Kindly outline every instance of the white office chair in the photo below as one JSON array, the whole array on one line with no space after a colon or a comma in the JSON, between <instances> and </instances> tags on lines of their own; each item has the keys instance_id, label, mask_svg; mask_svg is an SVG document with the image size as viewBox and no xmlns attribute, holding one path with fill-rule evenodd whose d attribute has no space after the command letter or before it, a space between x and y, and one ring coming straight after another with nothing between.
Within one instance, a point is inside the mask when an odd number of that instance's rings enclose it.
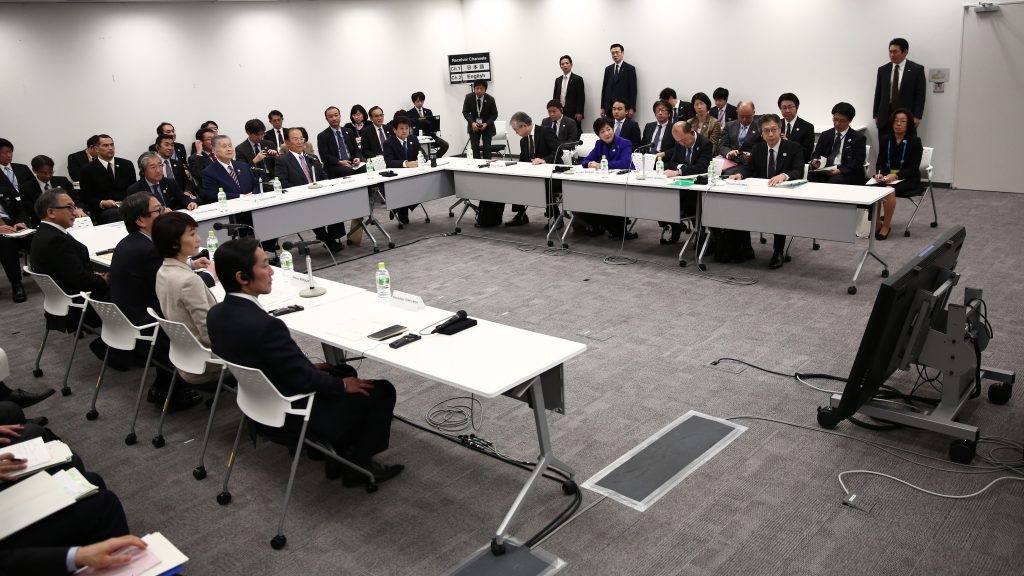
<instances>
[{"instance_id":1,"label":"white office chair","mask_svg":"<svg viewBox=\"0 0 1024 576\"><path fill-rule=\"evenodd\" d=\"M591 133L585 133L580 136L580 140L582 141L582 145L576 147L575 152L576 158L580 159L584 158L591 153L598 140L598 135Z\"/></svg>"},{"instance_id":2,"label":"white office chair","mask_svg":"<svg viewBox=\"0 0 1024 576\"><path fill-rule=\"evenodd\" d=\"M67 324L70 308L76 308L80 310L79 319L74 335L72 351L68 359L61 391L64 396L70 395L71 391L68 385L69 376L73 360L76 352L86 313L87 305L85 301L78 302L74 300L75 296L66 294L49 275L34 272L26 265L22 270L30 276L41 289L44 298L43 302L45 327L42 341L38 351L33 372L33 377L41 377L43 373L40 363L50 330L58 330L67 333ZM87 298L90 293L82 293Z\"/></svg>"},{"instance_id":3,"label":"white office chair","mask_svg":"<svg viewBox=\"0 0 1024 576\"><path fill-rule=\"evenodd\" d=\"M107 365L111 348L124 351L133 351L137 341L150 342L150 347L141 377L138 395L140 404L145 390L145 384L152 358L155 343L158 333L156 322L140 326L133 325L115 304L92 299L83 293L87 305L93 308L102 320L100 335L107 347L93 395L90 409L85 416L90 422L98 418L96 403ZM125 444L132 445L136 442L135 421L133 417L131 432L125 439ZM148 329L151 334L144 334Z\"/></svg>"},{"instance_id":4,"label":"white office chair","mask_svg":"<svg viewBox=\"0 0 1024 576\"><path fill-rule=\"evenodd\" d=\"M906 198L915 205L915 209L904 231L904 236L907 237L911 236L910 229L911 225L926 197L930 198L933 210L933 221L929 224L933 228L938 227L937 216L937 208L934 196L932 179L933 173L932 159L934 147L924 147L923 150L920 170L922 177L922 185L918 190L907 193L907 195L898 195L898 197ZM921 198L917 201L913 198Z\"/></svg>"},{"instance_id":5,"label":"white office chair","mask_svg":"<svg viewBox=\"0 0 1024 576\"><path fill-rule=\"evenodd\" d=\"M147 308L147 312L157 322L160 330L169 338L169 359L175 369L160 416L157 433L152 440L153 447L160 448L164 446L165 440L162 433L164 421L175 386L181 372L196 374L204 373L208 364L219 365L221 369L201 450L199 464L196 469L202 469L205 476L203 461L217 400L224 382L226 368L223 361L218 358L207 348L202 345L195 336L184 324L163 318L151 308ZM134 424L141 406L141 394L137 403L131 436L135 433Z\"/></svg>"},{"instance_id":6,"label":"white office chair","mask_svg":"<svg viewBox=\"0 0 1024 576\"><path fill-rule=\"evenodd\" d=\"M378 486L372 473L355 465L341 457L330 447L305 437L316 393L301 394L288 397L281 395L261 370L226 362L228 368L237 381L237 404L243 413L229 459L222 490L217 496L217 502L225 506L232 501L228 486L246 417L269 428L282 429L285 424L287 415L301 416L303 421L299 435L281 429L279 435L275 432L271 439L280 443L291 442L292 438L296 439L294 454L276 535L271 539L271 546L276 550L283 548L287 541L283 528L297 468L303 446L314 449L368 477L367 492L375 492ZM294 408L293 403L306 400L305 408Z\"/></svg>"},{"instance_id":7,"label":"white office chair","mask_svg":"<svg viewBox=\"0 0 1024 576\"><path fill-rule=\"evenodd\" d=\"M504 154L508 147L508 138L506 121L500 120L494 121L495 133L491 140L491 146L490 146L492 155L496 152L504 155Z\"/></svg>"},{"instance_id":8,"label":"white office chair","mask_svg":"<svg viewBox=\"0 0 1024 576\"><path fill-rule=\"evenodd\" d=\"M871 174L870 163L869 159L870 157L871 145L865 145L866 151L864 166L865 175ZM859 183L864 185L864 182Z\"/></svg>"}]
</instances>

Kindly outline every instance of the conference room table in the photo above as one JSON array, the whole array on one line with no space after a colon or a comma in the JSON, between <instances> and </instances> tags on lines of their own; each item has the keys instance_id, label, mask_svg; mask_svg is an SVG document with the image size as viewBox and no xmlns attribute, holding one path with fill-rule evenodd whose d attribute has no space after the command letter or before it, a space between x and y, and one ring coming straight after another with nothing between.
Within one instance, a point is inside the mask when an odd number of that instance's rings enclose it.
<instances>
[{"instance_id":1,"label":"conference room table","mask_svg":"<svg viewBox=\"0 0 1024 576\"><path fill-rule=\"evenodd\" d=\"M471 200L505 203L547 208L549 204L549 190L552 185L551 177L554 169L553 164L535 164L511 161L494 161L460 158L454 158L444 167L454 174L454 183L455 195L462 200L463 208L455 224L455 233L461 232L460 223L467 210L473 207Z\"/></svg>"},{"instance_id":2,"label":"conference room table","mask_svg":"<svg viewBox=\"0 0 1024 576\"><path fill-rule=\"evenodd\" d=\"M261 303L267 311L299 303L304 310L280 317L292 332L320 341L327 362L341 362L351 353L486 399L503 395L526 402L531 405L540 453L536 466L515 498L493 537L495 545L501 546L509 536L509 527L546 470L556 468L575 480L575 470L555 456L551 443L546 410L564 413L565 363L583 353L587 345L477 318L477 325L453 335L430 334L432 327L451 317L453 312L424 305L418 297L399 293L391 301L381 302L375 291L318 278L315 284L325 289L325 294L312 298L300 297L300 291L309 286L308 275L294 272L289 277L275 267L271 293L260 297ZM87 246L94 262L109 267L110 257L95 254L112 246L127 234L123 223L116 223L72 230L72 235ZM390 348L389 342L371 339L367 336L395 324L405 326L410 333L421 333L422 339L397 349ZM368 266L365 274L367 288L373 286L373 267ZM516 350L516 361L508 362L508 350ZM224 291L218 284L213 291L222 300Z\"/></svg>"}]
</instances>

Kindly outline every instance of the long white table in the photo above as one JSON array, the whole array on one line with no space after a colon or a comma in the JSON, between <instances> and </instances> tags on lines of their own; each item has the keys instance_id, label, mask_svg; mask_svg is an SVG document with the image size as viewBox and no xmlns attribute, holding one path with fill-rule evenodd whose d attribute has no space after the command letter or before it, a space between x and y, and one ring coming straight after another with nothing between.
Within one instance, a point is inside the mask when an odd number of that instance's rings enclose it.
<instances>
[{"instance_id":1,"label":"long white table","mask_svg":"<svg viewBox=\"0 0 1024 576\"><path fill-rule=\"evenodd\" d=\"M460 223L467 210L471 208L476 209L470 200L479 200L547 208L552 175L554 164L534 164L522 162L508 165L503 162L489 162L485 160L459 158L446 165L446 169L454 173L455 196L462 199L463 208L456 222L455 233L461 232Z\"/></svg>"}]
</instances>

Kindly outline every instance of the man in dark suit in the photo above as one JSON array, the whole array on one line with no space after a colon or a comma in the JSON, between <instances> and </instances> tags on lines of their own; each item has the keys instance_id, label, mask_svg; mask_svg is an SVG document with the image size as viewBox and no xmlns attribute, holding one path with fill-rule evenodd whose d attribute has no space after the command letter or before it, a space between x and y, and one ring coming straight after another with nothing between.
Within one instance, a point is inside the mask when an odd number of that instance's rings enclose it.
<instances>
[{"instance_id":1,"label":"man in dark suit","mask_svg":"<svg viewBox=\"0 0 1024 576\"><path fill-rule=\"evenodd\" d=\"M275 160L279 151L274 147L272 142L265 139L265 126L260 119L250 119L245 124L244 128L247 135L247 139L235 147L235 158L249 165L256 174L256 178L264 183L268 188L275 174Z\"/></svg>"},{"instance_id":2,"label":"man in dark suit","mask_svg":"<svg viewBox=\"0 0 1024 576\"><path fill-rule=\"evenodd\" d=\"M393 133L384 143L384 156L387 168L414 168L418 166L418 155L421 151L419 141L415 136L410 134L411 130L411 124L408 118L404 116L400 116L393 121ZM394 209L395 215L402 224L409 224L408 207Z\"/></svg>"},{"instance_id":3,"label":"man in dark suit","mask_svg":"<svg viewBox=\"0 0 1024 576\"><path fill-rule=\"evenodd\" d=\"M812 156L811 169L815 171L809 173L809 180L816 182L824 182L836 184L863 185L866 180L864 168L866 157L866 138L855 130L850 129L850 124L855 115L855 109L850 103L841 102L832 107L833 128L823 132L820 136ZM816 171L824 167L834 167L827 172Z\"/></svg>"},{"instance_id":4,"label":"man in dark suit","mask_svg":"<svg viewBox=\"0 0 1024 576\"><path fill-rule=\"evenodd\" d=\"M524 112L519 111L513 114L509 122L510 127L520 138L520 161L535 164L554 163L556 150L559 146L558 138L552 130L539 125L535 125L530 117ZM527 207L523 205L513 205L512 209L515 214L513 218L505 223L506 226L519 226L527 224L529 220L526 211ZM553 207L555 201L553 196L557 196L557 190L549 190L547 201L548 207ZM546 209L546 215L551 214L552 208Z\"/></svg>"},{"instance_id":5,"label":"man in dark suit","mask_svg":"<svg viewBox=\"0 0 1024 576\"><path fill-rule=\"evenodd\" d=\"M72 180L76 182L80 181L81 173L84 168L96 157L97 153L96 149L99 142L99 135L94 135L88 138L85 149L69 154L67 161L69 174Z\"/></svg>"},{"instance_id":6,"label":"man in dark suit","mask_svg":"<svg viewBox=\"0 0 1024 576\"><path fill-rule=\"evenodd\" d=\"M170 158L183 164L187 162L188 155L184 145L176 142L176 131L173 125L168 122L162 122L157 128L157 136L169 136L172 144L172 152ZM154 144L149 147L149 151L156 151L159 144L159 139Z\"/></svg>"},{"instance_id":7,"label":"man in dark suit","mask_svg":"<svg viewBox=\"0 0 1024 576\"><path fill-rule=\"evenodd\" d=\"M12 234L27 227L28 218L23 208L22 200L23 188L27 187L27 181L34 178L28 167L22 164L12 164L14 146L8 139L0 138L0 234ZM21 279L21 274L19 253L30 246L31 238L7 238L0 235L0 262L12 286L12 300L16 303L24 302L27 298Z\"/></svg>"},{"instance_id":8,"label":"man in dark suit","mask_svg":"<svg viewBox=\"0 0 1024 576\"><path fill-rule=\"evenodd\" d=\"M284 187L306 185L316 181L326 180L327 176L320 164L304 154L305 140L302 128L292 127L284 130L287 146L289 151L279 157L276 163L277 176ZM332 252L339 252L344 246L339 239L346 234L344 223L339 222L325 227L320 227L313 230L316 237L327 245Z\"/></svg>"},{"instance_id":9,"label":"man in dark suit","mask_svg":"<svg viewBox=\"0 0 1024 576\"><path fill-rule=\"evenodd\" d=\"M794 93L783 93L778 100L778 104L783 120L782 132L785 139L801 144L804 159L808 161L812 158L814 143L814 125L798 116L798 111L800 104L799 99Z\"/></svg>"},{"instance_id":10,"label":"man in dark suit","mask_svg":"<svg viewBox=\"0 0 1024 576\"><path fill-rule=\"evenodd\" d=\"M399 475L404 466L379 464L373 457L388 448L393 410L396 398L395 388L386 380L362 380L353 368L345 363L337 366L313 365L296 343L283 321L266 313L256 298L271 293L273 271L264 252L251 238L228 241L217 250L216 273L227 295L208 312L208 330L213 352L226 361L261 370L280 393L287 396L315 392L316 396L308 423L308 432L311 437L332 446L338 454L373 473L378 483ZM350 470L339 470L334 460L328 458L326 468L329 479L340 473L344 486L358 486L366 483L366 478ZM297 432L302 425L301 418L288 415L283 428Z\"/></svg>"},{"instance_id":11,"label":"man in dark suit","mask_svg":"<svg viewBox=\"0 0 1024 576\"><path fill-rule=\"evenodd\" d=\"M669 121L671 126L674 126L675 122L682 120L688 120L694 117L695 113L690 102L679 100L676 91L671 88L665 88L660 92L659 99L667 102L670 107L671 116Z\"/></svg>"},{"instance_id":12,"label":"man in dark suit","mask_svg":"<svg viewBox=\"0 0 1024 576\"><path fill-rule=\"evenodd\" d=\"M781 137L781 119L773 113L760 117L759 121L762 140L753 148L749 160L738 174L729 177L735 179L741 179L747 177L763 178L768 179L768 186L775 186L789 180L802 179L804 161L802 149L796 142L786 140ZM738 252L738 259L742 261L753 257L749 231L725 231L736 237L734 241ZM786 236L775 233L773 243L773 253L769 263L769 268L779 268L783 265Z\"/></svg>"},{"instance_id":13,"label":"man in dark suit","mask_svg":"<svg viewBox=\"0 0 1024 576\"><path fill-rule=\"evenodd\" d=\"M325 109L325 117L329 126L317 135L317 149L320 154L327 176L331 178L337 178L351 175L365 170L355 138L355 134L341 124L341 113L338 107L332 106Z\"/></svg>"},{"instance_id":14,"label":"man in dark suit","mask_svg":"<svg viewBox=\"0 0 1024 576\"><path fill-rule=\"evenodd\" d=\"M94 222L100 224L114 222L120 219L117 209L117 203L125 198L127 188L136 181L135 175L136 171L132 163L125 159L116 157L114 141L109 135L100 134L97 149L97 156L81 173L81 196Z\"/></svg>"},{"instance_id":15,"label":"man in dark suit","mask_svg":"<svg viewBox=\"0 0 1024 576\"><path fill-rule=\"evenodd\" d=\"M602 86L600 113L602 117L607 115L615 100L622 100L626 105L626 115L632 119L636 107L637 91L637 77L635 67L623 61L624 55L624 47L620 44L616 43L609 46L613 63L605 68Z\"/></svg>"},{"instance_id":16,"label":"man in dark suit","mask_svg":"<svg viewBox=\"0 0 1024 576\"><path fill-rule=\"evenodd\" d=\"M467 122L467 132L470 138L474 158L491 159L491 141L496 132L494 123L498 116L498 112L494 98L486 93L488 84L485 80L475 80L472 93L466 95L462 109L462 114Z\"/></svg>"},{"instance_id":17,"label":"man in dark suit","mask_svg":"<svg viewBox=\"0 0 1024 576\"><path fill-rule=\"evenodd\" d=\"M726 123L725 128L722 132L719 149L719 154L739 165L723 171L723 175L728 176L738 172L743 165L748 161L752 149L760 141L760 137L754 103L750 101L741 101L736 108L737 114L737 119Z\"/></svg>"},{"instance_id":18,"label":"man in dark suit","mask_svg":"<svg viewBox=\"0 0 1024 576\"><path fill-rule=\"evenodd\" d=\"M627 110L625 101L621 100L615 100L612 104L611 108L612 118L612 124L614 135L630 141L634 150L641 145L642 134L639 126L637 122L627 117Z\"/></svg>"},{"instance_id":19,"label":"man in dark suit","mask_svg":"<svg viewBox=\"0 0 1024 576\"><path fill-rule=\"evenodd\" d=\"M198 140L202 143L202 148L200 152L189 157L188 160L188 167L193 185L193 191L198 202L202 204L207 201L204 197L203 174L205 170L215 159L212 142L216 134L212 129L205 129L200 131Z\"/></svg>"},{"instance_id":20,"label":"man in dark suit","mask_svg":"<svg viewBox=\"0 0 1024 576\"><path fill-rule=\"evenodd\" d=\"M268 115L268 120L271 126L265 135L265 139L269 141L273 144L273 148L278 151L286 144L286 138L284 134L283 115L280 111L275 109L270 111Z\"/></svg>"},{"instance_id":21,"label":"man in dark suit","mask_svg":"<svg viewBox=\"0 0 1024 576\"><path fill-rule=\"evenodd\" d=\"M202 171L203 197L206 202L216 202L219 189L223 188L228 199L236 198L244 194L259 192L258 182L254 178L248 165L234 159L235 152L230 137L223 135L216 135L212 141L212 148L215 159Z\"/></svg>"},{"instance_id":22,"label":"man in dark suit","mask_svg":"<svg viewBox=\"0 0 1024 576\"><path fill-rule=\"evenodd\" d=\"M873 103L873 116L879 131L879 142L884 142L890 131L890 113L900 108L908 109L913 113L915 127L919 126L924 111L927 83L923 66L907 59L909 44L905 38L894 38L888 46L890 62L878 68Z\"/></svg>"},{"instance_id":23,"label":"man in dark suit","mask_svg":"<svg viewBox=\"0 0 1024 576\"><path fill-rule=\"evenodd\" d=\"M68 178L54 175L54 162L50 157L43 155L38 155L31 160L31 167L35 176L22 184L21 197L22 205L29 227L37 228L39 223L35 210L35 204L43 191L53 188L61 188L71 196L77 207L80 201L72 183ZM85 217L88 215L80 208L76 208L75 217Z\"/></svg>"},{"instance_id":24,"label":"man in dark suit","mask_svg":"<svg viewBox=\"0 0 1024 576\"><path fill-rule=\"evenodd\" d=\"M89 527L100 518L106 523L118 517L125 518L119 500L115 508L110 497L116 498L112 492L101 490L99 499L85 498L28 528L32 544L23 544L17 541L0 549L0 574L32 574L36 576L67 576L80 568L89 567L100 569L125 564L131 561L135 556L118 552L128 547L146 548L145 542L133 535L113 537L97 542L95 536L89 534L80 542L96 542L81 546L55 545L49 544L65 539L55 534L72 534L69 529L79 533L83 527ZM119 529L102 528L110 532L119 532ZM20 532L16 540L24 540ZM123 530L128 531L126 523Z\"/></svg>"},{"instance_id":25,"label":"man in dark suit","mask_svg":"<svg viewBox=\"0 0 1024 576\"><path fill-rule=\"evenodd\" d=\"M671 126L671 134L676 145L669 149L663 160L665 168L665 176L669 178L688 175L706 173L708 165L714 156L714 146L705 137L694 131L690 123L684 120L680 120ZM692 192L680 190L680 218L695 215L696 211L696 195ZM679 222L658 222L663 226L667 225L671 227L670 243L676 243L680 238L683 228Z\"/></svg>"},{"instance_id":26,"label":"man in dark suit","mask_svg":"<svg viewBox=\"0 0 1024 576\"><path fill-rule=\"evenodd\" d=\"M368 111L370 122L363 127L361 139L362 153L364 159L368 160L377 156L383 156L383 144L392 133L391 127L385 124L383 111L379 106L375 106Z\"/></svg>"},{"instance_id":27,"label":"man in dark suit","mask_svg":"<svg viewBox=\"0 0 1024 576\"><path fill-rule=\"evenodd\" d=\"M656 120L645 125L641 141L641 146L649 146L647 153L656 154L663 154L668 152L676 143L672 135L672 126L670 122L671 108L668 103L662 100L657 100L652 107Z\"/></svg>"},{"instance_id":28,"label":"man in dark suit","mask_svg":"<svg viewBox=\"0 0 1024 576\"><path fill-rule=\"evenodd\" d=\"M444 140L439 135L429 124L428 120L434 117L433 111L424 107L425 99L424 92L418 91L411 95L413 106L407 113L412 125L413 134L416 135L421 130L425 136L430 136L434 141L433 147L437 149L436 157L442 157L449 149L450 145Z\"/></svg>"},{"instance_id":29,"label":"man in dark suit","mask_svg":"<svg viewBox=\"0 0 1024 576\"><path fill-rule=\"evenodd\" d=\"M573 119L563 113L563 109L561 104L558 100L553 99L547 103L548 117L543 120L541 125L555 133L557 138L560 143L575 142L579 140L579 132L577 122ZM562 149L571 150L574 146L569 146ZM561 158L556 158L555 163L559 162Z\"/></svg>"},{"instance_id":30,"label":"man in dark suit","mask_svg":"<svg viewBox=\"0 0 1024 576\"><path fill-rule=\"evenodd\" d=\"M130 186L127 192L129 195L138 192L147 192L151 194L165 207L170 210L177 210L182 209L193 210L197 208L197 203L182 191L175 180L166 177L164 171L163 158L155 152L145 152L140 157L138 161L141 176L140 180Z\"/></svg>"},{"instance_id":31,"label":"man in dark suit","mask_svg":"<svg viewBox=\"0 0 1024 576\"><path fill-rule=\"evenodd\" d=\"M572 72L573 63L570 55L563 55L559 60L559 64L562 74L555 79L552 100L559 102L563 113L575 122L577 133L582 132L582 121L584 117L585 95L584 81L580 76Z\"/></svg>"},{"instance_id":32,"label":"man in dark suit","mask_svg":"<svg viewBox=\"0 0 1024 576\"><path fill-rule=\"evenodd\" d=\"M186 165L186 160L179 160L173 157L174 149L174 143L171 136L166 134L157 136L154 146L156 153L161 161L163 177L173 181L182 194L190 201L196 201L198 194Z\"/></svg>"},{"instance_id":33,"label":"man in dark suit","mask_svg":"<svg viewBox=\"0 0 1024 576\"><path fill-rule=\"evenodd\" d=\"M717 119L724 130L727 122L735 120L738 118L736 107L728 103L729 93L728 89L721 87L717 87L713 93L713 98L715 106L711 108L710 112L711 116Z\"/></svg>"}]
</instances>

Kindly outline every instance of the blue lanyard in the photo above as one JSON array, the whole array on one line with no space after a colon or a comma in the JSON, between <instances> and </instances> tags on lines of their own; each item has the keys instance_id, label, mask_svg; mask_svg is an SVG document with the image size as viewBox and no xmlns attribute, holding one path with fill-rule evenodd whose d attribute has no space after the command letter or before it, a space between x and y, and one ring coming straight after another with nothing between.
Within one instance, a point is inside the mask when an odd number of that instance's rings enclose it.
<instances>
[{"instance_id":1,"label":"blue lanyard","mask_svg":"<svg viewBox=\"0 0 1024 576\"><path fill-rule=\"evenodd\" d=\"M900 170L904 167L904 163L907 146L908 142L905 137L901 144L902 149L901 154L899 166ZM889 160L889 167L892 168L892 156L891 152L892 144L893 140L891 138L887 144L887 157Z\"/></svg>"}]
</instances>

